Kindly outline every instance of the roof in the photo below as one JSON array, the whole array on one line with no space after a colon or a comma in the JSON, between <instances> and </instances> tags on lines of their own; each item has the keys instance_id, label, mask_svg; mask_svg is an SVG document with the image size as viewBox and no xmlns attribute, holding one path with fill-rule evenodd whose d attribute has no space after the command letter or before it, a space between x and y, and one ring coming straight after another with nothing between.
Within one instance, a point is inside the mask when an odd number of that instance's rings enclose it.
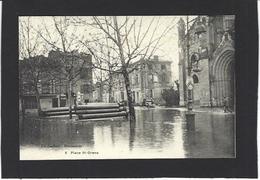
<instances>
[{"instance_id":1,"label":"roof","mask_svg":"<svg viewBox=\"0 0 260 180\"><path fill-rule=\"evenodd\" d=\"M151 58L153 59L141 59L137 61L136 60L133 64L132 62L131 65L136 65L134 64L141 63L139 62L144 63L150 62L159 64L162 63L172 63L172 61L168 60L161 59L157 57L159 59L155 59L155 57ZM142 62L140 61L144 61Z\"/></svg>"}]
</instances>

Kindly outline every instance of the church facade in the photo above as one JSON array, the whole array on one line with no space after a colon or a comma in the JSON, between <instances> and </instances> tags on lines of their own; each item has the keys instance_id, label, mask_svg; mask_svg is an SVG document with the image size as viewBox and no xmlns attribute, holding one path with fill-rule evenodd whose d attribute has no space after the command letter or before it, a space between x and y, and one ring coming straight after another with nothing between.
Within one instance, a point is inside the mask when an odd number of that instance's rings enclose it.
<instances>
[{"instance_id":1,"label":"church facade","mask_svg":"<svg viewBox=\"0 0 260 180\"><path fill-rule=\"evenodd\" d=\"M178 42L179 48L179 69L180 91L180 106L187 106L188 92L189 84L192 84L192 97L194 106L207 107L219 107L223 106L227 98L230 107L233 107L235 100L235 74L234 70L235 62L235 49L234 45L235 39L235 16L231 15L225 15L221 16L198 16L192 19L189 17L181 17L178 26L178 36L179 38Z\"/></svg>"}]
</instances>

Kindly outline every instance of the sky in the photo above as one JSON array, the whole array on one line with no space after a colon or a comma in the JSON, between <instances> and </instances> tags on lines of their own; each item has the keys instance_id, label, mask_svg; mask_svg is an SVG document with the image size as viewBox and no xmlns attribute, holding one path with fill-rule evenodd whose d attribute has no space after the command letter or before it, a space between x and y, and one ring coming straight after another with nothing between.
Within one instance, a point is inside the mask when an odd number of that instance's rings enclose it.
<instances>
[{"instance_id":1,"label":"sky","mask_svg":"<svg viewBox=\"0 0 260 180\"><path fill-rule=\"evenodd\" d=\"M180 17L181 16L156 16L154 22L151 27L151 29L157 28L155 33L155 37L160 35L167 27L172 26L171 30L161 39L160 44L160 48L153 54L159 56L159 59L165 60L172 61L172 68L171 66L172 72L173 80L178 80L178 64L179 60L178 51L179 53L178 46L178 32L177 23ZM46 16L30 16L30 22L31 26L36 29L44 30L43 26L46 26L50 33L54 42L57 36L54 32L53 20L52 17ZM82 37L86 38L97 31L88 26L86 29L86 26L78 26L75 31L75 28L71 28L68 32L68 36L73 34ZM129 18L136 19L138 23L142 18L143 25L140 32L144 33L152 20L155 16L146 16L142 17L138 16L129 16ZM125 17L117 16L119 26L123 24ZM23 16L19 18L19 22L26 21L27 17ZM88 22L91 17L81 17ZM149 31L148 36L146 37L151 37L153 31ZM31 35L32 39L36 33ZM18 39L22 40L21 35ZM148 40L145 42L148 42L149 38L145 38ZM71 48L77 48L76 46Z\"/></svg>"}]
</instances>

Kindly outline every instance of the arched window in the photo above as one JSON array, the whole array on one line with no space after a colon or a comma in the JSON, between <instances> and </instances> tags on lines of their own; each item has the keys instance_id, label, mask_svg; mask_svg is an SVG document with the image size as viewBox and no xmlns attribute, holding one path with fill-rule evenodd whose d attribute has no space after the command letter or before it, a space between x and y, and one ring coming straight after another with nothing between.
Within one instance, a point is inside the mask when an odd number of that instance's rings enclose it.
<instances>
[{"instance_id":1,"label":"arched window","mask_svg":"<svg viewBox=\"0 0 260 180\"><path fill-rule=\"evenodd\" d=\"M199 83L199 79L198 79L197 75L194 74L192 77L193 77L193 82L194 84Z\"/></svg>"},{"instance_id":2,"label":"arched window","mask_svg":"<svg viewBox=\"0 0 260 180\"><path fill-rule=\"evenodd\" d=\"M169 82L168 81L168 79L166 73L163 73L161 76L161 81L165 83Z\"/></svg>"},{"instance_id":3,"label":"arched window","mask_svg":"<svg viewBox=\"0 0 260 180\"><path fill-rule=\"evenodd\" d=\"M137 73L135 76L135 84L139 84L139 77Z\"/></svg>"}]
</instances>

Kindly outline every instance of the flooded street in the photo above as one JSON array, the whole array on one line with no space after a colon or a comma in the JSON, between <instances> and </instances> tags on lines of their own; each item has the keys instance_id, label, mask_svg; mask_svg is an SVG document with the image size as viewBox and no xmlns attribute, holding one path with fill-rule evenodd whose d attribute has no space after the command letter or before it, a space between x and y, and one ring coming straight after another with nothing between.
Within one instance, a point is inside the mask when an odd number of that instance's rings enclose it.
<instances>
[{"instance_id":1,"label":"flooded street","mask_svg":"<svg viewBox=\"0 0 260 180\"><path fill-rule=\"evenodd\" d=\"M20 160L39 159L116 159L139 158L143 159L150 158L230 158L235 157L234 134L234 115L215 112L195 112L195 124L186 122L184 112L172 109L162 108L154 109L136 109L136 113L137 119L135 123L131 123L127 120L115 121L110 120L106 121L81 122L56 119L34 120L36 119L27 120L20 125Z\"/></svg>"}]
</instances>

